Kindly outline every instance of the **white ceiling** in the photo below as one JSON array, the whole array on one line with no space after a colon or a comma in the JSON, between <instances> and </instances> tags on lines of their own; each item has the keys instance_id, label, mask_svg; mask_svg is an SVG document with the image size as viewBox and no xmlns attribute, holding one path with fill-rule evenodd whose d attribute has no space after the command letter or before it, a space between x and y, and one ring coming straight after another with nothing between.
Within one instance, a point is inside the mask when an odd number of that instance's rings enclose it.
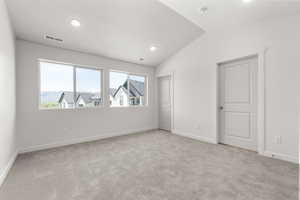
<instances>
[{"instance_id":1,"label":"white ceiling","mask_svg":"<svg viewBox=\"0 0 300 200\"><path fill-rule=\"evenodd\" d=\"M6 0L8 6L15 30L18 38L20 38L45 44L109 57L121 60L152 66L156 66L190 42L203 34L205 32L228 29L236 26L252 23L260 20L285 16L300 13L300 0L254 0L250 3L246 4L241 0L75 0ZM62 43L43 39L45 35L49 35L63 39ZM71 19L78 19L81 23L81 27L75 28L70 25ZM154 52L148 51L151 45L157 46L158 50ZM204 13L200 11L202 7L207 7L208 11ZM144 58L144 61L140 61L139 58Z\"/></svg>"},{"instance_id":2,"label":"white ceiling","mask_svg":"<svg viewBox=\"0 0 300 200\"><path fill-rule=\"evenodd\" d=\"M196 24L198 24L205 32L228 29L234 26L238 26L244 24L249 24L264 19L281 17L295 14L300 13L300 0L253 0L249 3L244 3L243 0L158 0L160 1ZM200 11L203 6L208 8L207 12L204 13Z\"/></svg>"},{"instance_id":3,"label":"white ceiling","mask_svg":"<svg viewBox=\"0 0 300 200\"><path fill-rule=\"evenodd\" d=\"M177 13L160 2L155 0L49 0L6 0L17 37L28 40L54 46L90 53L96 54L131 62L152 66L157 65L203 33L202 29ZM44 39L45 34L63 39L63 42L51 41ZM78 19L81 23L81 27L75 28L70 25L71 19ZM150 45L154 45L158 47L157 51L151 53L149 50ZM144 58L144 61L140 61L139 58Z\"/></svg>"}]
</instances>

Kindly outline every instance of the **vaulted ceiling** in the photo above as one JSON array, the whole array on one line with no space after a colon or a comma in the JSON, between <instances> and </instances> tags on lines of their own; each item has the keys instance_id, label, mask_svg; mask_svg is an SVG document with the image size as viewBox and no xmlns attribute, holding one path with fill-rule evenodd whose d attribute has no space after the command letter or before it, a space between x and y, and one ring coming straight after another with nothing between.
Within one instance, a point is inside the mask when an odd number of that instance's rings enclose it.
<instances>
[{"instance_id":1,"label":"vaulted ceiling","mask_svg":"<svg viewBox=\"0 0 300 200\"><path fill-rule=\"evenodd\" d=\"M247 0L250 3L245 3L246 0L76 0L6 0L10 13L17 37L23 39L53 46L100 55L135 63L151 66L156 66L198 37L206 33L208 34L213 31L220 31L241 25L246 25L257 21L300 13L300 0ZM80 20L81 26L76 28L69 25L72 19ZM45 34L63 40L62 42L45 39ZM157 51L150 51L150 46L155 46Z\"/></svg>"},{"instance_id":2,"label":"vaulted ceiling","mask_svg":"<svg viewBox=\"0 0 300 200\"><path fill-rule=\"evenodd\" d=\"M156 0L50 0L6 0L17 37L23 39L40 43L104 56L140 64L152 66L156 66L171 55L202 34L202 29L163 4ZM69 25L72 19L80 20L81 26L76 28ZM45 40L46 35L64 40L61 42L54 40ZM158 49L153 52L149 50L150 46L154 46ZM141 62L140 58L144 58Z\"/></svg>"},{"instance_id":3,"label":"vaulted ceiling","mask_svg":"<svg viewBox=\"0 0 300 200\"><path fill-rule=\"evenodd\" d=\"M213 31L218 31L228 29L237 26L245 25L257 22L261 20L267 20L273 18L279 18L290 15L300 14L300 0L158 0L174 10L201 27L204 31L208 32Z\"/></svg>"}]
</instances>

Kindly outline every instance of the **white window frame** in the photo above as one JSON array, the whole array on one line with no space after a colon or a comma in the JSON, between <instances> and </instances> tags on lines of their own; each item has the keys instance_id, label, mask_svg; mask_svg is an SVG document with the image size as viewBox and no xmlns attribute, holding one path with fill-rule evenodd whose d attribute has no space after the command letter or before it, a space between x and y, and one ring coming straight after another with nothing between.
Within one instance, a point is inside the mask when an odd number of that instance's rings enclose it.
<instances>
[{"instance_id":1,"label":"white window frame","mask_svg":"<svg viewBox=\"0 0 300 200\"><path fill-rule=\"evenodd\" d=\"M105 105L104 92L104 69L99 67L94 66L90 66L77 64L62 62L44 59L38 59L38 69L39 83L38 88L39 86L38 103L39 104L38 106L39 110L66 110L85 109L94 109L101 108ZM99 106L89 107L77 107L74 103L74 107L70 108L46 108L41 106L41 63L44 62L53 64L57 64L66 65L72 67L73 67L73 84L74 100L77 94L76 88L77 90L76 83L76 70L77 68L94 70L100 72L100 87L101 91L100 96L101 100L102 100Z\"/></svg>"},{"instance_id":2,"label":"white window frame","mask_svg":"<svg viewBox=\"0 0 300 200\"><path fill-rule=\"evenodd\" d=\"M110 74L111 72L122 73L127 74L127 75L129 82L130 83L130 81L129 77L132 76L141 76L145 78L144 95L144 105L130 105L130 104L126 106L113 106L109 103L109 99L108 101L109 107L112 108L139 108L148 107L148 75L146 74L141 73L137 73L125 71L110 69L108 75L108 87L110 91ZM108 99L110 98L110 94L108 94ZM127 97L128 102L131 100ZM129 83L128 88L128 89L130 88L130 84Z\"/></svg>"}]
</instances>

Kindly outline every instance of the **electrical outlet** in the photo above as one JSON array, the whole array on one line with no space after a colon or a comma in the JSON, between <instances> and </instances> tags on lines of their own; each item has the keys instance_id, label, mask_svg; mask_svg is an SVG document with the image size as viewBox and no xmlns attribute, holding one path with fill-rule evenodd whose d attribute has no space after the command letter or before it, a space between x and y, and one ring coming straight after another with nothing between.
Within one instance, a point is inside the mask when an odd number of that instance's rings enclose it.
<instances>
[{"instance_id":1,"label":"electrical outlet","mask_svg":"<svg viewBox=\"0 0 300 200\"><path fill-rule=\"evenodd\" d=\"M275 143L277 144L281 144L282 143L282 139L281 136L275 136Z\"/></svg>"}]
</instances>

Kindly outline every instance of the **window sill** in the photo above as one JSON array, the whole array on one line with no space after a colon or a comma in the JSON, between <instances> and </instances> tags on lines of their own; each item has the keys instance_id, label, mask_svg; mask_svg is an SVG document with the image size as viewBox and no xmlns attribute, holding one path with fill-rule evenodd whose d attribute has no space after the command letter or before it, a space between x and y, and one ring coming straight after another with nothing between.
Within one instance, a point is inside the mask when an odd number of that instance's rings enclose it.
<instances>
[{"instance_id":1,"label":"window sill","mask_svg":"<svg viewBox=\"0 0 300 200\"><path fill-rule=\"evenodd\" d=\"M123 109L127 109L125 108L132 109L137 109L148 108L149 106L150 105L136 106L113 106L107 105L109 106L101 105L100 106L94 107L85 107L69 108L43 108L39 107L38 110L39 111L56 111L60 112L67 111L72 111L85 110L89 110L106 109L119 109L117 108Z\"/></svg>"},{"instance_id":2,"label":"window sill","mask_svg":"<svg viewBox=\"0 0 300 200\"><path fill-rule=\"evenodd\" d=\"M84 107L68 108L41 108L40 106L38 110L41 111L65 111L76 110L74 111L79 110L87 110L100 109L105 108L104 105L98 105L100 106L92 107Z\"/></svg>"},{"instance_id":3,"label":"window sill","mask_svg":"<svg viewBox=\"0 0 300 200\"><path fill-rule=\"evenodd\" d=\"M109 106L109 108L146 108L150 106L148 105L145 105L141 106Z\"/></svg>"}]
</instances>

